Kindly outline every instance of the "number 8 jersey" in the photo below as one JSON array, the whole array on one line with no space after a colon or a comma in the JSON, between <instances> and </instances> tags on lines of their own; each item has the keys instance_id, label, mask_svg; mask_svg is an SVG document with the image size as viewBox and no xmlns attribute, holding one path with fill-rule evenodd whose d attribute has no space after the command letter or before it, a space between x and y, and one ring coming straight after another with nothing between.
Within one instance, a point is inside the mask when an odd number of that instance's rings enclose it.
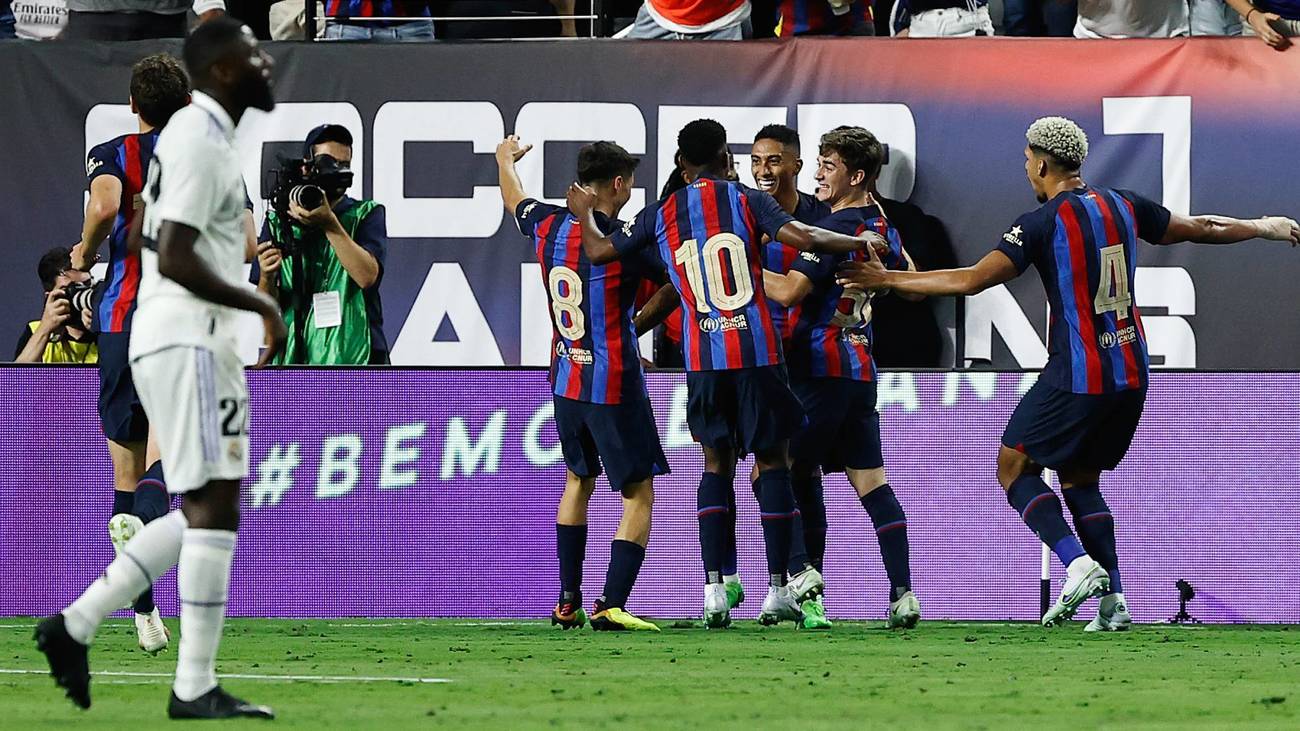
<instances>
[{"instance_id":1,"label":"number 8 jersey","mask_svg":"<svg viewBox=\"0 0 1300 731\"><path fill-rule=\"evenodd\" d=\"M550 375L555 395L574 400L599 404L618 404L644 395L645 389L633 319L636 292L642 280L667 281L661 266L646 255L632 256L604 265L593 265L583 252L580 225L567 209L528 198L520 203L515 216L521 232L533 239L551 311L553 342ZM595 211L596 223L606 234L623 224Z\"/></svg>"},{"instance_id":2,"label":"number 8 jersey","mask_svg":"<svg viewBox=\"0 0 1300 731\"><path fill-rule=\"evenodd\" d=\"M1022 273L1032 264L1039 270L1050 307L1048 362L1041 377L1047 384L1066 391L1083 394L1101 394L1140 388L1147 384L1149 361L1143 328L1133 292L1137 238L1159 243L1169 225L1170 213L1165 208L1133 192L1095 187L1083 187L1063 192L1033 212L1021 216L996 246Z\"/></svg>"},{"instance_id":3,"label":"number 8 jersey","mask_svg":"<svg viewBox=\"0 0 1300 731\"><path fill-rule=\"evenodd\" d=\"M776 240L779 228L794 220L770 195L732 182L709 177L702 177L657 204L646 207L635 220L609 236L622 255L653 248L666 266L684 304L683 347L687 371L727 370L783 364L780 340L762 288L762 234Z\"/></svg>"}]
</instances>

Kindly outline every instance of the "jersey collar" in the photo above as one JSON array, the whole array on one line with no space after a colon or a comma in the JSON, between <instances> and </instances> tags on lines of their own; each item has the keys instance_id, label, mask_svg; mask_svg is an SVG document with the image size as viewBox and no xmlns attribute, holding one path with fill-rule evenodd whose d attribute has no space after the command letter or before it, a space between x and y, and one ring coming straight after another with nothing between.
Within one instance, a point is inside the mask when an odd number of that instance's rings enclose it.
<instances>
[{"instance_id":1,"label":"jersey collar","mask_svg":"<svg viewBox=\"0 0 1300 731\"><path fill-rule=\"evenodd\" d=\"M212 97L201 91L195 90L192 94L192 103L212 116L228 140L233 140L235 128L233 121L224 108Z\"/></svg>"}]
</instances>

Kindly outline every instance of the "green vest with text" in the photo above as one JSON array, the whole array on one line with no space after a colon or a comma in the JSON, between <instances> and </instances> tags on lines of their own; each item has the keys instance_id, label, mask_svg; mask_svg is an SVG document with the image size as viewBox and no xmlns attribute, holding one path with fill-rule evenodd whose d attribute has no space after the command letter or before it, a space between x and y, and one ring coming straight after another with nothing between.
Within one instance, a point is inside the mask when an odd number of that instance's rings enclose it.
<instances>
[{"instance_id":1,"label":"green vest with text","mask_svg":"<svg viewBox=\"0 0 1300 731\"><path fill-rule=\"evenodd\" d=\"M292 256L285 256L280 269L279 298L289 335L284 350L273 360L275 364L353 365L369 363L371 351L371 338L364 291L348 274L322 231L290 222L290 228L299 243ZM314 298L321 293L336 293L339 300L340 322L337 326L317 327ZM379 204L370 200L362 200L336 215L344 229L354 240L359 223ZM287 232L275 211L268 211L268 225L275 241L285 241Z\"/></svg>"}]
</instances>

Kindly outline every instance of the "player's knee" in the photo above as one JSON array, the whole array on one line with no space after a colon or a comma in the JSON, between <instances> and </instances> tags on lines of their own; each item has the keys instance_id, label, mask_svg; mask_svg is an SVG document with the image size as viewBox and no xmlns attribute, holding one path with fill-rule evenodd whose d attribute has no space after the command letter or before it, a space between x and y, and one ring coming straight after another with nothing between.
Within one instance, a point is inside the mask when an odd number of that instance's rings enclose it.
<instances>
[{"instance_id":1,"label":"player's knee","mask_svg":"<svg viewBox=\"0 0 1300 731\"><path fill-rule=\"evenodd\" d=\"M1074 469L1070 470L1062 470L1058 471L1058 477L1062 489L1070 489L1077 486L1090 485L1094 486L1098 484L1100 479L1100 471L1089 469L1083 470Z\"/></svg>"},{"instance_id":2,"label":"player's knee","mask_svg":"<svg viewBox=\"0 0 1300 731\"><path fill-rule=\"evenodd\" d=\"M704 468L706 472L716 474L727 480L734 479L736 460L734 450L723 448L704 448Z\"/></svg>"},{"instance_id":3,"label":"player's knee","mask_svg":"<svg viewBox=\"0 0 1300 731\"><path fill-rule=\"evenodd\" d=\"M790 469L790 463L787 450L784 444L781 446L769 449L762 450L755 452L755 463L759 473L779 469Z\"/></svg>"},{"instance_id":4,"label":"player's knee","mask_svg":"<svg viewBox=\"0 0 1300 731\"><path fill-rule=\"evenodd\" d=\"M1032 473L1037 467L1026 454L1002 445L998 454L997 467L998 481L1004 490L1008 490L1013 482L1021 476Z\"/></svg>"},{"instance_id":5,"label":"player's knee","mask_svg":"<svg viewBox=\"0 0 1300 731\"><path fill-rule=\"evenodd\" d=\"M652 508L654 501L654 497L653 484L651 479L647 479L642 481L630 484L623 487L621 492L624 500L635 507L647 509Z\"/></svg>"},{"instance_id":6,"label":"player's knee","mask_svg":"<svg viewBox=\"0 0 1300 731\"><path fill-rule=\"evenodd\" d=\"M862 470L848 470L849 480L860 498L889 483L884 467Z\"/></svg>"}]
</instances>

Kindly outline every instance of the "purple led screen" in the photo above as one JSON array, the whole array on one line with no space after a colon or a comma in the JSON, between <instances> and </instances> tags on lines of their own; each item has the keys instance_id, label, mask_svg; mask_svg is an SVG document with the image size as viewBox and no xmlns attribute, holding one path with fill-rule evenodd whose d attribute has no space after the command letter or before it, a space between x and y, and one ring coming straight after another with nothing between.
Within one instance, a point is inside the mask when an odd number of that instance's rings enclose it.
<instances>
[{"instance_id":1,"label":"purple led screen","mask_svg":"<svg viewBox=\"0 0 1300 731\"><path fill-rule=\"evenodd\" d=\"M554 511L564 477L543 371L287 370L250 373L253 447L229 607L230 615L295 617L396 616L544 617L555 600ZM1175 579L1188 579L1198 590L1190 611L1205 622L1300 622L1300 606L1285 588L1300 585L1300 466L1300 374L1157 373L1153 378L1144 418L1130 456L1102 484L1116 518L1125 591L1137 621L1164 621L1177 610ZM993 475L1001 428L1033 374L883 374L879 388L888 477L908 514L915 588L927 618L1028 620L1037 618L1040 546L1006 503ZM111 468L95 415L96 373L92 368L0 368L0 453L4 465L0 504L0 615L37 615L62 608L112 557L105 526L111 505ZM649 385L673 474L658 481L652 536L645 565L628 607L655 617L692 617L700 611L702 574L696 537L695 492L702 461L685 428L685 385L680 374L655 374ZM886 610L887 588L870 522L841 474L825 480L830 528L826 570L828 612L837 618L879 618ZM749 485L738 484L741 572L752 594L737 616L754 616L765 581L760 525ZM620 503L602 481L593 502L584 587L591 598L599 593ZM159 581L157 595L164 612L176 612L174 573Z\"/></svg>"}]
</instances>

